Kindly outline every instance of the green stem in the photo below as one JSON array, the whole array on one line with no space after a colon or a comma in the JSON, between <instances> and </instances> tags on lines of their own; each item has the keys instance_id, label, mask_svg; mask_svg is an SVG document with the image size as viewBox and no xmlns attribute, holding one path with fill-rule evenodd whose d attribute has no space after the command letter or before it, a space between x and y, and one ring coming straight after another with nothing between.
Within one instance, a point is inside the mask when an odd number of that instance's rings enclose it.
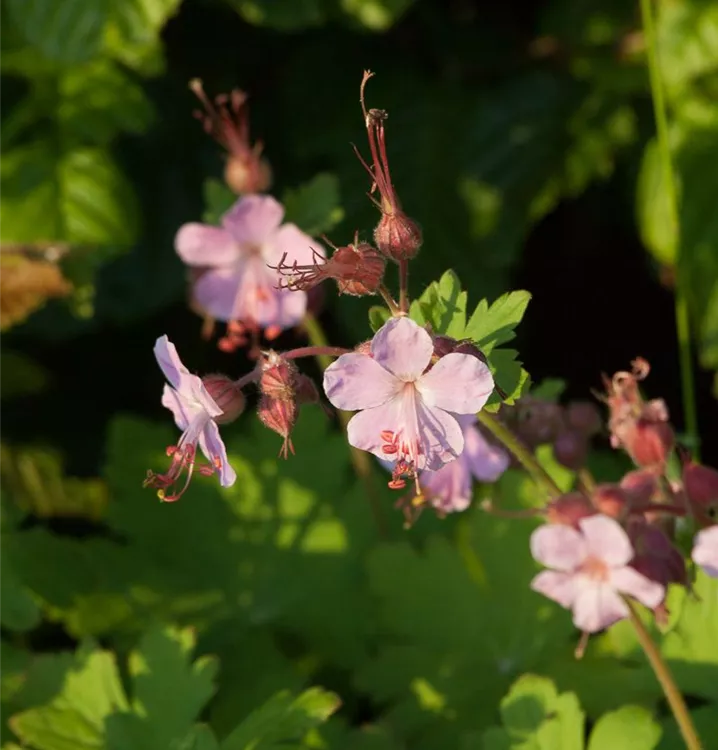
<instances>
[{"instance_id":1,"label":"green stem","mask_svg":"<svg viewBox=\"0 0 718 750\"><path fill-rule=\"evenodd\" d=\"M563 493L554 480L538 462L533 454L510 429L494 416L483 410L477 414L478 421L501 443L512 453L539 486L543 486L552 497L560 497Z\"/></svg>"},{"instance_id":2,"label":"green stem","mask_svg":"<svg viewBox=\"0 0 718 750\"><path fill-rule=\"evenodd\" d=\"M387 527L381 504L374 485L372 463L369 454L350 445L351 460L355 471L364 486L379 537L383 539L387 537ZM303 323L303 327L311 344L317 347L323 348L328 347L328 341L319 321L312 314L306 313ZM324 354L316 355L316 360L322 370L326 369L334 359ZM345 432L352 413L337 409L338 417Z\"/></svg>"},{"instance_id":3,"label":"green stem","mask_svg":"<svg viewBox=\"0 0 718 750\"><path fill-rule=\"evenodd\" d=\"M676 185L670 147L667 112L660 66L656 33L651 0L641 0L641 10L647 51L649 76L663 181L667 195L669 229L676 238L675 279L675 317L679 350L679 357L685 430L692 450L698 455L699 439L691 344L690 325L687 300L680 260L680 225Z\"/></svg>"},{"instance_id":4,"label":"green stem","mask_svg":"<svg viewBox=\"0 0 718 750\"><path fill-rule=\"evenodd\" d=\"M624 599L629 611L629 619L634 628L639 642L662 689L677 723L686 746L690 750L702 750L702 745L694 726L690 713L681 693L678 689L668 667L638 614L635 605L628 599Z\"/></svg>"},{"instance_id":5,"label":"green stem","mask_svg":"<svg viewBox=\"0 0 718 750\"><path fill-rule=\"evenodd\" d=\"M408 313L409 309L408 283L409 267L408 260L399 260L399 279L400 289L399 308L401 312Z\"/></svg>"}]
</instances>

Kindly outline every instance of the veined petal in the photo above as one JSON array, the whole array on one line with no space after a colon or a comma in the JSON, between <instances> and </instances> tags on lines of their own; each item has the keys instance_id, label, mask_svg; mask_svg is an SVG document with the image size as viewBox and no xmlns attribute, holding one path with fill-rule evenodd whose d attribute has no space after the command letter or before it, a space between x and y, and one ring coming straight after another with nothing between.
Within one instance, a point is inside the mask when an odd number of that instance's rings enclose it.
<instances>
[{"instance_id":1,"label":"veined petal","mask_svg":"<svg viewBox=\"0 0 718 750\"><path fill-rule=\"evenodd\" d=\"M460 512L466 509L470 505L472 497L472 478L464 459L465 452L459 458L444 465L436 471L425 471L421 473L420 482L423 492L433 507L445 513Z\"/></svg>"},{"instance_id":2,"label":"veined petal","mask_svg":"<svg viewBox=\"0 0 718 750\"><path fill-rule=\"evenodd\" d=\"M508 453L503 449L488 442L476 426L464 427L464 435L465 447L460 459L465 460L471 472L480 482L494 482L505 472L509 465L510 459Z\"/></svg>"},{"instance_id":3,"label":"veined petal","mask_svg":"<svg viewBox=\"0 0 718 750\"><path fill-rule=\"evenodd\" d=\"M199 223L188 223L181 226L175 237L175 250L184 263L195 266L215 266L230 265L239 259L239 248L237 243L229 232L224 229Z\"/></svg>"},{"instance_id":4,"label":"veined petal","mask_svg":"<svg viewBox=\"0 0 718 750\"><path fill-rule=\"evenodd\" d=\"M570 574L564 572L551 570L545 570L535 576L531 583L531 589L555 601L565 608L572 608L576 595L576 585L575 578Z\"/></svg>"},{"instance_id":5,"label":"veined petal","mask_svg":"<svg viewBox=\"0 0 718 750\"><path fill-rule=\"evenodd\" d=\"M325 258L325 253L321 245L299 229L295 224L289 223L281 226L262 247L264 260L268 265L276 266L286 253L286 264L310 265L315 261L316 254Z\"/></svg>"},{"instance_id":6,"label":"veined petal","mask_svg":"<svg viewBox=\"0 0 718 750\"><path fill-rule=\"evenodd\" d=\"M236 473L230 464L228 460L225 446L220 436L217 424L213 421L209 421L206 425L199 438L199 444L202 451L206 458L215 468L219 475L220 482L221 486L226 487L232 486L236 480Z\"/></svg>"},{"instance_id":7,"label":"veined petal","mask_svg":"<svg viewBox=\"0 0 718 750\"><path fill-rule=\"evenodd\" d=\"M240 244L247 244L258 247L269 241L281 222L284 215L284 208L276 199L267 195L248 195L239 199L222 218L222 225L234 238Z\"/></svg>"},{"instance_id":8,"label":"veined petal","mask_svg":"<svg viewBox=\"0 0 718 750\"><path fill-rule=\"evenodd\" d=\"M220 268L209 270L197 279L194 286L194 297L198 305L213 318L221 321L238 320L242 319L238 314L242 308L241 301L242 297L244 274L244 266L237 267Z\"/></svg>"},{"instance_id":9,"label":"veined petal","mask_svg":"<svg viewBox=\"0 0 718 750\"><path fill-rule=\"evenodd\" d=\"M399 393L404 384L375 361L368 355L353 352L342 355L324 371L324 391L329 401L337 408L352 411L371 408L384 404Z\"/></svg>"},{"instance_id":10,"label":"veined petal","mask_svg":"<svg viewBox=\"0 0 718 750\"><path fill-rule=\"evenodd\" d=\"M609 583L616 591L631 596L652 610L659 605L665 597L665 587L659 583L651 580L629 566L611 570Z\"/></svg>"},{"instance_id":11,"label":"veined petal","mask_svg":"<svg viewBox=\"0 0 718 750\"><path fill-rule=\"evenodd\" d=\"M417 462L417 468L421 469L436 470L446 463L453 461L460 456L464 448L464 439L462 430L454 416L440 409L430 407L422 403L421 399L417 398L418 427L420 436L420 441L425 458L423 462Z\"/></svg>"},{"instance_id":12,"label":"veined petal","mask_svg":"<svg viewBox=\"0 0 718 750\"><path fill-rule=\"evenodd\" d=\"M494 380L488 367L476 357L468 354L451 353L444 356L427 372L418 379L416 385L425 403L459 414L470 414L479 411L485 404L494 389Z\"/></svg>"},{"instance_id":13,"label":"veined petal","mask_svg":"<svg viewBox=\"0 0 718 750\"><path fill-rule=\"evenodd\" d=\"M172 412L177 426L182 431L186 430L192 418L196 415L198 411L203 411L202 407L193 400L181 397L179 393L167 384L165 384L162 397L161 403Z\"/></svg>"},{"instance_id":14,"label":"veined petal","mask_svg":"<svg viewBox=\"0 0 718 750\"><path fill-rule=\"evenodd\" d=\"M608 627L617 621L628 616L628 608L622 598L609 585L586 582L585 585L581 585L573 605L573 623L584 632L593 633Z\"/></svg>"},{"instance_id":15,"label":"veined petal","mask_svg":"<svg viewBox=\"0 0 718 750\"><path fill-rule=\"evenodd\" d=\"M608 516L600 515L594 515L589 517L583 518L579 521L579 526L584 536L588 554L597 558L612 567L623 567L634 557L634 551L628 536L618 522Z\"/></svg>"},{"instance_id":16,"label":"veined petal","mask_svg":"<svg viewBox=\"0 0 718 750\"><path fill-rule=\"evenodd\" d=\"M407 317L391 318L375 335L371 344L372 356L380 365L400 379L407 382L415 381L428 366L433 352L433 345L430 335L414 321Z\"/></svg>"},{"instance_id":17,"label":"veined petal","mask_svg":"<svg viewBox=\"0 0 718 750\"><path fill-rule=\"evenodd\" d=\"M706 574L714 578L718 578L718 526L712 526L701 531L696 535L694 547L692 553L692 558L695 563L702 567Z\"/></svg>"},{"instance_id":18,"label":"veined petal","mask_svg":"<svg viewBox=\"0 0 718 750\"><path fill-rule=\"evenodd\" d=\"M534 559L546 566L557 570L569 572L579 567L586 557L586 545L583 536L574 528L560 524L546 524L533 531L530 542L531 552Z\"/></svg>"}]
</instances>

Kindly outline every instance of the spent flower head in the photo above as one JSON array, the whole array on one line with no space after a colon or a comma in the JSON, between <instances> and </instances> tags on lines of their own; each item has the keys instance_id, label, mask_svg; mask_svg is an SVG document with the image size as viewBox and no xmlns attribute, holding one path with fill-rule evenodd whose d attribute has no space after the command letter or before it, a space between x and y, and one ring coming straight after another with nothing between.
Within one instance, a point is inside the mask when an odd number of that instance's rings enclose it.
<instances>
[{"instance_id":1,"label":"spent flower head","mask_svg":"<svg viewBox=\"0 0 718 750\"><path fill-rule=\"evenodd\" d=\"M156 341L154 352L158 363L169 383L165 385L161 403L172 411L177 425L183 432L177 444L167 448L167 455L171 458L170 469L164 475L148 471L145 486L157 487L160 499L169 502L178 500L187 489L194 471L207 475L218 474L221 486L228 487L235 483L236 475L228 461L225 446L219 434L218 423L227 421L239 415L244 404L243 395L231 392L229 382L217 389L217 376L211 376L207 384L199 377L190 373L182 363L174 346L165 335ZM208 465L200 464L196 456L198 446L208 461ZM186 473L184 484L179 488L180 477ZM214 391L217 400L210 395L210 389Z\"/></svg>"}]
</instances>

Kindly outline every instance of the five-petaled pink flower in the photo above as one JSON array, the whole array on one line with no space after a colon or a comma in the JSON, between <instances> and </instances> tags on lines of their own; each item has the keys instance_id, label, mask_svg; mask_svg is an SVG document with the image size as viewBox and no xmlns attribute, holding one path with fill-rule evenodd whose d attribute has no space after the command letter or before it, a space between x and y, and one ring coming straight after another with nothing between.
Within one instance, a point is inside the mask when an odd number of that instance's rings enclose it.
<instances>
[{"instance_id":1,"label":"five-petaled pink flower","mask_svg":"<svg viewBox=\"0 0 718 750\"><path fill-rule=\"evenodd\" d=\"M209 316L222 321L238 321L271 330L274 335L299 323L305 314L307 299L306 293L279 289L281 278L276 270L269 266L279 266L281 261L303 265L316 262L316 258L325 256L321 247L292 223L281 225L285 209L273 197L264 195L249 195L240 199L222 218L221 228L198 223L189 223L182 226L175 237L175 249L186 264L205 269L194 283L194 300Z\"/></svg>"},{"instance_id":2,"label":"five-petaled pink flower","mask_svg":"<svg viewBox=\"0 0 718 750\"><path fill-rule=\"evenodd\" d=\"M355 352L344 354L325 370L324 389L330 402L339 409L358 411L348 423L348 438L351 445L407 467L407 473L425 469L435 470L459 456L464 448L464 436L455 414L473 414L483 407L494 388L493 378L488 367L473 355L449 353L429 368L434 348L430 334L407 317L391 318L375 335L370 345L370 354Z\"/></svg>"},{"instance_id":3,"label":"five-petaled pink flower","mask_svg":"<svg viewBox=\"0 0 718 750\"><path fill-rule=\"evenodd\" d=\"M714 578L718 578L718 524L704 529L697 534L692 553L692 560L704 570L706 574Z\"/></svg>"},{"instance_id":4,"label":"five-petaled pink flower","mask_svg":"<svg viewBox=\"0 0 718 750\"><path fill-rule=\"evenodd\" d=\"M509 455L501 447L490 444L475 425L476 419L475 415L459 416L458 421L462 428L464 440L464 449L457 460L443 466L436 471L425 471L421 473L419 479L423 494L434 508L441 513L460 512L469 507L472 497L472 487L474 479L483 482L495 482L509 466Z\"/></svg>"},{"instance_id":5,"label":"five-petaled pink flower","mask_svg":"<svg viewBox=\"0 0 718 750\"><path fill-rule=\"evenodd\" d=\"M629 565L635 554L627 534L615 520L603 515L595 515L578 520L579 531L567 525L551 524L541 526L532 533L531 550L535 560L553 569L541 572L532 581L532 588L573 611L573 623L584 632L596 632L628 616L628 608L621 595L629 595L653 610L664 600L666 587L647 578Z\"/></svg>"},{"instance_id":6,"label":"five-petaled pink flower","mask_svg":"<svg viewBox=\"0 0 718 750\"><path fill-rule=\"evenodd\" d=\"M210 395L200 377L190 373L181 362L175 347L165 335L156 341L154 352L158 363L169 383L164 386L162 404L172 411L177 425L183 432L176 446L168 447L167 452L171 459L171 465L166 474L159 474L149 471L144 485L158 487L158 494L162 500L169 502L177 500L186 491L194 470L206 475L218 474L221 486L228 487L233 485L237 475L228 462L225 446L220 436L216 420L221 419L224 412ZM209 462L210 466L198 464L196 460L197 444ZM186 470L186 479L182 488L175 489L179 479Z\"/></svg>"}]
</instances>

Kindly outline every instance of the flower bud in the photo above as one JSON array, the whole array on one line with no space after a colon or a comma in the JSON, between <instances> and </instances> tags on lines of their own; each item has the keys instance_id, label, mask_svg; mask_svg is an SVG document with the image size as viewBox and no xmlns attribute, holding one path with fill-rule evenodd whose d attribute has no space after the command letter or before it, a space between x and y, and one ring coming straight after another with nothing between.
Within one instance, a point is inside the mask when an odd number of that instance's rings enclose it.
<instances>
[{"instance_id":1,"label":"flower bud","mask_svg":"<svg viewBox=\"0 0 718 750\"><path fill-rule=\"evenodd\" d=\"M623 519L630 509L630 494L617 485L608 483L604 483L597 486L593 491L591 495L591 501L598 512L611 517L619 521Z\"/></svg>"},{"instance_id":2,"label":"flower bud","mask_svg":"<svg viewBox=\"0 0 718 750\"><path fill-rule=\"evenodd\" d=\"M596 514L596 511L589 499L580 493L577 492L564 495L549 503L546 510L547 523L566 525L578 528L578 522L583 518Z\"/></svg>"},{"instance_id":3,"label":"flower bud","mask_svg":"<svg viewBox=\"0 0 718 750\"><path fill-rule=\"evenodd\" d=\"M358 353L364 354L371 357L371 349L372 339L359 343L355 348L354 351Z\"/></svg>"},{"instance_id":4,"label":"flower bud","mask_svg":"<svg viewBox=\"0 0 718 750\"><path fill-rule=\"evenodd\" d=\"M421 230L416 222L409 218L402 210L395 210L391 212L384 212L374 231L374 239L378 250L388 258L397 262L409 260L415 257L421 246L423 239Z\"/></svg>"},{"instance_id":5,"label":"flower bud","mask_svg":"<svg viewBox=\"0 0 718 750\"><path fill-rule=\"evenodd\" d=\"M263 370L259 382L260 392L269 398L281 400L293 400L295 395L295 382L298 371L294 363L283 358L275 352L270 352L262 361L261 366Z\"/></svg>"},{"instance_id":6,"label":"flower bud","mask_svg":"<svg viewBox=\"0 0 718 750\"><path fill-rule=\"evenodd\" d=\"M674 445L674 434L669 422L647 420L643 418L639 418L623 437L623 443L626 450L636 464L641 467L652 467L664 465Z\"/></svg>"},{"instance_id":7,"label":"flower bud","mask_svg":"<svg viewBox=\"0 0 718 750\"><path fill-rule=\"evenodd\" d=\"M635 518L628 522L627 532L635 550L634 558L629 565L650 579L666 586L670 583L686 584L687 580L684 557L674 546L669 538L660 528L641 519Z\"/></svg>"},{"instance_id":8,"label":"flower bud","mask_svg":"<svg viewBox=\"0 0 718 750\"><path fill-rule=\"evenodd\" d=\"M295 401L290 399L278 399L263 395L260 399L258 410L258 417L264 425L284 438L284 442L279 454L286 459L289 451L294 454L294 448L290 436L297 419L297 407Z\"/></svg>"},{"instance_id":9,"label":"flower bud","mask_svg":"<svg viewBox=\"0 0 718 750\"><path fill-rule=\"evenodd\" d=\"M701 525L707 525L718 522L718 471L709 467L698 464L692 461L684 463L682 474L683 486L692 511Z\"/></svg>"},{"instance_id":10,"label":"flower bud","mask_svg":"<svg viewBox=\"0 0 718 750\"><path fill-rule=\"evenodd\" d=\"M587 437L591 437L600 432L602 425L602 421L601 416L596 406L592 403L588 401L576 401L570 403L566 410L566 420L569 426Z\"/></svg>"},{"instance_id":11,"label":"flower bud","mask_svg":"<svg viewBox=\"0 0 718 750\"><path fill-rule=\"evenodd\" d=\"M265 193L271 185L272 179L271 169L266 159L257 156L252 150L241 156L230 154L225 166L224 175L225 182L232 191L239 195L255 193Z\"/></svg>"},{"instance_id":12,"label":"flower bud","mask_svg":"<svg viewBox=\"0 0 718 750\"><path fill-rule=\"evenodd\" d=\"M652 502L654 496L659 489L658 479L655 473L648 469L638 469L629 472L620 480L620 487L628 493L632 505L637 506L645 505Z\"/></svg>"},{"instance_id":13,"label":"flower bud","mask_svg":"<svg viewBox=\"0 0 718 750\"><path fill-rule=\"evenodd\" d=\"M314 381L309 377L303 374L297 374L295 381L296 394L296 398L298 405L319 403L320 397L318 389Z\"/></svg>"},{"instance_id":14,"label":"flower bud","mask_svg":"<svg viewBox=\"0 0 718 750\"><path fill-rule=\"evenodd\" d=\"M511 425L522 439L531 446L549 443L555 440L562 428L562 414L561 407L554 403L528 396L519 399L515 407L510 413Z\"/></svg>"},{"instance_id":15,"label":"flower bud","mask_svg":"<svg viewBox=\"0 0 718 750\"><path fill-rule=\"evenodd\" d=\"M576 431L571 429L564 429L557 436L554 442L553 449L556 460L562 465L573 470L577 470L584 466L587 459L588 449L587 441L585 437Z\"/></svg>"},{"instance_id":16,"label":"flower bud","mask_svg":"<svg viewBox=\"0 0 718 750\"><path fill-rule=\"evenodd\" d=\"M348 294L354 296L362 296L375 294L382 282L386 266L386 259L368 243L359 243L357 244L338 248L332 257L327 263L331 263L336 260L338 266L342 264L347 270L343 273L335 276L340 294Z\"/></svg>"},{"instance_id":17,"label":"flower bud","mask_svg":"<svg viewBox=\"0 0 718 750\"><path fill-rule=\"evenodd\" d=\"M220 416L214 417L214 421L218 424L225 424L235 421L244 411L246 401L242 392L231 379L224 375L217 374L203 376L202 382L208 393L223 412Z\"/></svg>"}]
</instances>

